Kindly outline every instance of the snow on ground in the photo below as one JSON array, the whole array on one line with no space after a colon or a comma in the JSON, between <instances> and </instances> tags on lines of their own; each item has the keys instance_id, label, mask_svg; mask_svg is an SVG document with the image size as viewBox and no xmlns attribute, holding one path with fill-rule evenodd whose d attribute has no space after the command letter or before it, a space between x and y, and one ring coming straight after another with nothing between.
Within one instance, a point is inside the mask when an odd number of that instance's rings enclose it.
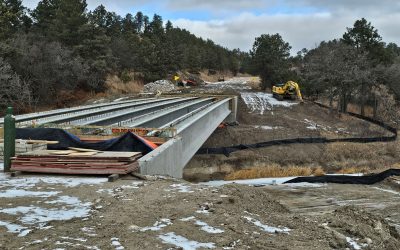
<instances>
[{"instance_id":1,"label":"snow on ground","mask_svg":"<svg viewBox=\"0 0 400 250\"><path fill-rule=\"evenodd\" d=\"M266 178L252 179L240 180L228 181L220 180L205 182L199 183L199 184L211 186L220 186L228 184L240 184L253 186L266 185L283 185L295 187L321 187L325 185L323 184L311 183L298 183L282 184L285 182L298 177L299 176L295 176L293 177L278 177Z\"/></svg>"},{"instance_id":2,"label":"snow on ground","mask_svg":"<svg viewBox=\"0 0 400 250\"><path fill-rule=\"evenodd\" d=\"M116 237L112 238L111 239L111 245L117 250L121 250L126 249L120 244L119 239L120 238L114 238Z\"/></svg>"},{"instance_id":3,"label":"snow on ground","mask_svg":"<svg viewBox=\"0 0 400 250\"><path fill-rule=\"evenodd\" d=\"M179 247L184 250L195 250L199 248L206 248L210 249L215 248L215 243L202 243L195 241L190 240L182 236L176 234L172 232L161 235L159 235L159 237L163 242L164 243L173 245L177 247Z\"/></svg>"},{"instance_id":4,"label":"snow on ground","mask_svg":"<svg viewBox=\"0 0 400 250\"><path fill-rule=\"evenodd\" d=\"M246 90L250 90L251 88L247 83L247 79L245 78L234 78L223 82L219 82L209 83L204 87L207 89L220 90L224 90L231 89L239 91Z\"/></svg>"},{"instance_id":5,"label":"snow on ground","mask_svg":"<svg viewBox=\"0 0 400 250\"><path fill-rule=\"evenodd\" d=\"M200 226L202 230L208 233L212 234L216 234L223 233L224 231L224 230L217 228L213 227L209 225L205 222L198 220L193 216L189 217L180 219L180 221L188 222L189 221L194 221L195 225Z\"/></svg>"},{"instance_id":6,"label":"snow on ground","mask_svg":"<svg viewBox=\"0 0 400 250\"><path fill-rule=\"evenodd\" d=\"M346 240L347 242L353 249L358 250L362 249L362 248L356 241L349 237L346 237Z\"/></svg>"},{"instance_id":7,"label":"snow on ground","mask_svg":"<svg viewBox=\"0 0 400 250\"><path fill-rule=\"evenodd\" d=\"M198 185L214 186L216 187L228 184L238 184L254 186L271 185L278 185L292 187L321 187L326 185L327 184L317 183L291 183L283 184L286 182L293 179L299 177L303 177L301 176L293 176L291 177L278 177L260 178L254 179L234 180L230 181L220 180L211 181L198 183ZM364 174L360 173L357 173L353 174L345 174L347 176L361 176ZM339 176L344 175L344 174L326 174L329 175Z\"/></svg>"},{"instance_id":8,"label":"snow on ground","mask_svg":"<svg viewBox=\"0 0 400 250\"><path fill-rule=\"evenodd\" d=\"M275 127L271 126L261 125L262 126L258 125L254 125L253 127L259 129L268 130L279 129L283 128L280 126L273 126Z\"/></svg>"},{"instance_id":9,"label":"snow on ground","mask_svg":"<svg viewBox=\"0 0 400 250\"><path fill-rule=\"evenodd\" d=\"M321 130L329 131L330 128L331 130L331 127L322 125L321 124L317 124L317 123L311 120L309 120L305 118L304 121L305 124L307 124L307 127L305 128L312 130L323 129Z\"/></svg>"},{"instance_id":10,"label":"snow on ground","mask_svg":"<svg viewBox=\"0 0 400 250\"><path fill-rule=\"evenodd\" d=\"M177 191L181 193L192 193L195 191L191 190L190 191L190 187L183 184L171 184L170 187L172 188L168 189L164 189L164 191Z\"/></svg>"},{"instance_id":11,"label":"snow on ground","mask_svg":"<svg viewBox=\"0 0 400 250\"><path fill-rule=\"evenodd\" d=\"M93 204L89 202L83 204L78 198L74 197L67 196L63 196L56 200L47 202L48 203L56 205L61 205L61 207L44 208L37 206L20 206L9 208L0 209L0 213L11 215L16 215L21 223L25 225L32 225L41 229L46 227L47 222L54 221L71 220L69 219L87 217L91 209L90 206Z\"/></svg>"},{"instance_id":12,"label":"snow on ground","mask_svg":"<svg viewBox=\"0 0 400 250\"><path fill-rule=\"evenodd\" d=\"M31 230L26 227L24 227L20 225L10 223L6 222L0 221L0 226L5 227L6 227L7 231L8 232L13 233L17 233L19 237L26 236Z\"/></svg>"},{"instance_id":13,"label":"snow on ground","mask_svg":"<svg viewBox=\"0 0 400 250\"><path fill-rule=\"evenodd\" d=\"M292 230L291 229L284 227L274 227L266 225L262 223L258 220L252 218L248 216L243 216L243 218L244 218L249 222L260 228L264 231L270 233L287 233Z\"/></svg>"},{"instance_id":14,"label":"snow on ground","mask_svg":"<svg viewBox=\"0 0 400 250\"><path fill-rule=\"evenodd\" d=\"M8 232L16 233L19 236L26 236L33 228L42 229L47 229L47 223L51 221L56 221L69 220L75 218L83 218L88 217L91 211L92 202L82 202L78 197L64 195L60 196L61 191L53 191L52 185L56 186L71 187L76 187L80 185L95 185L107 182L107 178L86 178L60 177L35 176L19 177L12 178L7 173L0 172L0 198L9 199L26 197L28 202L22 206L14 206L10 203L0 208L0 214L3 214L15 217L14 222L6 221L0 221L0 227L5 227ZM0 171L3 171L3 163L0 163ZM49 184L45 189L41 184Z\"/></svg>"},{"instance_id":15,"label":"snow on ground","mask_svg":"<svg viewBox=\"0 0 400 250\"><path fill-rule=\"evenodd\" d=\"M386 192L398 195L400 195L400 192L395 191L393 190L380 188L378 187L372 187L375 189Z\"/></svg>"},{"instance_id":16,"label":"snow on ground","mask_svg":"<svg viewBox=\"0 0 400 250\"><path fill-rule=\"evenodd\" d=\"M261 114L261 115L265 113L265 111L270 110L268 111L273 110L273 107L278 106L289 107L298 104L297 102L281 101L275 99L270 93L258 92L244 92L240 94L247 107L252 111L250 112L255 112Z\"/></svg>"},{"instance_id":17,"label":"snow on ground","mask_svg":"<svg viewBox=\"0 0 400 250\"><path fill-rule=\"evenodd\" d=\"M172 223L170 219L160 219L160 221L156 221L153 226L149 227L145 227L139 230L142 232L149 231L158 231L167 226L172 225Z\"/></svg>"}]
</instances>

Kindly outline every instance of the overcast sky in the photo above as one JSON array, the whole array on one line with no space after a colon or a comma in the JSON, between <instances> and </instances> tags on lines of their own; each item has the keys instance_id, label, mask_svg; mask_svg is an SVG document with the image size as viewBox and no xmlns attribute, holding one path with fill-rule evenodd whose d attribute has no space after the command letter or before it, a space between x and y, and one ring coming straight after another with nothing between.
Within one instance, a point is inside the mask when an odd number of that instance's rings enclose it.
<instances>
[{"instance_id":1,"label":"overcast sky","mask_svg":"<svg viewBox=\"0 0 400 250\"><path fill-rule=\"evenodd\" d=\"M394 42L400 45L400 0L394 0L253 0L125 0L111 1L99 0L87 0L89 10L103 3L109 11L114 11L123 16L129 12L133 14L140 10L151 17L155 13L161 15L164 20L171 20L175 26L187 29L193 33L204 38L209 38L221 45L231 49L236 48L247 51L251 48L255 37L264 34L280 33L283 37L292 47L292 55L303 48L313 48L323 40L328 40L341 37L347 27L351 27L356 19L364 17L376 27L385 42ZM23 0L24 5L30 8L34 8L39 0Z\"/></svg>"}]
</instances>

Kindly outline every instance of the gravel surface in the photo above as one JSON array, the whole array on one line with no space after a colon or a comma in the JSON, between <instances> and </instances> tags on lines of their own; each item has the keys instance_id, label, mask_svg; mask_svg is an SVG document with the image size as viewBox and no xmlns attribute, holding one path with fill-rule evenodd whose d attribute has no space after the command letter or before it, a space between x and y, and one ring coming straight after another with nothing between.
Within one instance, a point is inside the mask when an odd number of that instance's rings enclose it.
<instances>
[{"instance_id":1,"label":"gravel surface","mask_svg":"<svg viewBox=\"0 0 400 250\"><path fill-rule=\"evenodd\" d=\"M167 92L172 91L176 89L175 85L170 81L166 80L157 80L159 81L151 82L149 83L144 86L144 88L143 92L157 93L158 92Z\"/></svg>"}]
</instances>

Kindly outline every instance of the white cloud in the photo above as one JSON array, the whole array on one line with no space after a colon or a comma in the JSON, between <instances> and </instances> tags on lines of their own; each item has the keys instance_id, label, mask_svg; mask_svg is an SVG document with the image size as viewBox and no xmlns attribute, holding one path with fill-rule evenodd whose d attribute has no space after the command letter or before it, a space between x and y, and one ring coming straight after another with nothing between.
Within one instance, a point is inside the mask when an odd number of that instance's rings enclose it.
<instances>
[{"instance_id":1,"label":"white cloud","mask_svg":"<svg viewBox=\"0 0 400 250\"><path fill-rule=\"evenodd\" d=\"M339 16L335 13L323 12L321 13L299 15L288 14L266 15L256 15L249 13L245 13L241 14L236 17L223 20L201 21L196 21L184 19L173 20L174 25L186 29L203 38L209 38L217 43L232 49L239 48L246 51L251 49L254 39L262 34L271 34L280 33L284 39L291 44L293 54L305 47L310 49L314 47L324 40L329 40L341 37L346 30L346 27L351 27L354 21L364 16L350 15ZM400 43L400 30L396 27L400 20L400 13L395 13L388 16L376 16L366 17L378 30L384 41Z\"/></svg>"}]
</instances>

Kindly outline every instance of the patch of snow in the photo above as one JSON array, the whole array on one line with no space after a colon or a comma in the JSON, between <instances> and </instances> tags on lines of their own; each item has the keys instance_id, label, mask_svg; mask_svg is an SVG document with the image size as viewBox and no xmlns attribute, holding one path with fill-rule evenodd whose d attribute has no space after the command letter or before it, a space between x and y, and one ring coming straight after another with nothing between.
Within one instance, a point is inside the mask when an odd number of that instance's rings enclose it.
<instances>
[{"instance_id":1,"label":"patch of snow","mask_svg":"<svg viewBox=\"0 0 400 250\"><path fill-rule=\"evenodd\" d=\"M183 184L172 184L171 186L170 184L171 189L165 189L165 191L177 191L183 193L192 193L195 191L191 190L190 191L190 187Z\"/></svg>"},{"instance_id":2,"label":"patch of snow","mask_svg":"<svg viewBox=\"0 0 400 250\"><path fill-rule=\"evenodd\" d=\"M377 187L372 187L375 189L390 193L398 195L400 195L400 193L396 191L388 189L385 189Z\"/></svg>"},{"instance_id":3,"label":"patch of snow","mask_svg":"<svg viewBox=\"0 0 400 250\"><path fill-rule=\"evenodd\" d=\"M112 101L115 102L121 101L128 98L126 97L121 97L123 98L118 98Z\"/></svg>"},{"instance_id":4,"label":"patch of snow","mask_svg":"<svg viewBox=\"0 0 400 250\"><path fill-rule=\"evenodd\" d=\"M114 190L112 189L99 189L95 192L100 193L108 193L106 194L113 195L114 194Z\"/></svg>"},{"instance_id":5,"label":"patch of snow","mask_svg":"<svg viewBox=\"0 0 400 250\"><path fill-rule=\"evenodd\" d=\"M318 124L311 120L305 119L304 118L304 123L308 125L306 128L312 130L314 130L321 129L325 131L329 131L329 130L331 127Z\"/></svg>"},{"instance_id":6,"label":"patch of snow","mask_svg":"<svg viewBox=\"0 0 400 250\"><path fill-rule=\"evenodd\" d=\"M18 237L22 237L27 235L31 230L26 227L19 225L6 222L2 221L0 221L0 226L6 227L7 228L7 232L14 233L18 233Z\"/></svg>"},{"instance_id":7,"label":"patch of snow","mask_svg":"<svg viewBox=\"0 0 400 250\"><path fill-rule=\"evenodd\" d=\"M234 249L236 246L241 240L239 239L235 241L234 241L229 244L229 246L225 247L222 248L225 250L227 250Z\"/></svg>"},{"instance_id":8,"label":"patch of snow","mask_svg":"<svg viewBox=\"0 0 400 250\"><path fill-rule=\"evenodd\" d=\"M141 232L150 231L158 231L165 227L169 226L167 225L172 225L172 223L170 219L160 219L160 221L155 222L153 226L151 227L145 227L140 230Z\"/></svg>"},{"instance_id":9,"label":"patch of snow","mask_svg":"<svg viewBox=\"0 0 400 250\"><path fill-rule=\"evenodd\" d=\"M183 222L189 221L195 219L195 217L193 216L188 217L179 219L181 221L185 221Z\"/></svg>"},{"instance_id":10,"label":"patch of snow","mask_svg":"<svg viewBox=\"0 0 400 250\"><path fill-rule=\"evenodd\" d=\"M349 237L346 237L346 240L349 245L354 249L356 250L360 250L362 248L356 241Z\"/></svg>"},{"instance_id":11,"label":"patch of snow","mask_svg":"<svg viewBox=\"0 0 400 250\"><path fill-rule=\"evenodd\" d=\"M88 239L80 238L74 238L66 236L62 236L59 238L67 240L72 240L82 242L86 242L87 240Z\"/></svg>"},{"instance_id":12,"label":"patch of snow","mask_svg":"<svg viewBox=\"0 0 400 250\"><path fill-rule=\"evenodd\" d=\"M176 234L172 232L157 236L161 239L163 243L170 244L181 248L184 250L195 250L199 248L206 248L210 249L215 248L215 243L202 243L195 241L188 240L188 239L182 236Z\"/></svg>"},{"instance_id":13,"label":"patch of snow","mask_svg":"<svg viewBox=\"0 0 400 250\"><path fill-rule=\"evenodd\" d=\"M196 211L196 213L203 214L209 214L210 212L204 208L203 207L201 208L200 209Z\"/></svg>"},{"instance_id":14,"label":"patch of snow","mask_svg":"<svg viewBox=\"0 0 400 250\"><path fill-rule=\"evenodd\" d=\"M81 185L90 185L99 184L107 182L107 178L91 178L85 177L87 178L78 177L80 178L68 177L50 177L46 176L36 177L24 177L10 178L6 173L0 173L0 187L11 187L15 189L24 189L31 188L35 186L40 183L43 183L55 185L62 185L66 187L75 187Z\"/></svg>"},{"instance_id":15,"label":"patch of snow","mask_svg":"<svg viewBox=\"0 0 400 250\"><path fill-rule=\"evenodd\" d=\"M84 234L90 237L94 237L97 236L97 235L94 228L87 227L83 227L82 229L81 227L81 231L85 233Z\"/></svg>"},{"instance_id":16,"label":"patch of snow","mask_svg":"<svg viewBox=\"0 0 400 250\"><path fill-rule=\"evenodd\" d=\"M277 129L281 129L283 127L278 126L274 126L273 128L273 126L259 125L254 125L253 127L258 129L269 130Z\"/></svg>"},{"instance_id":17,"label":"patch of snow","mask_svg":"<svg viewBox=\"0 0 400 250\"><path fill-rule=\"evenodd\" d=\"M276 232L283 233L287 233L292 230L291 229L284 227L281 228L269 226L261 223L260 221L247 216L243 216L247 221L259 227L264 231L270 233L278 233Z\"/></svg>"},{"instance_id":18,"label":"patch of snow","mask_svg":"<svg viewBox=\"0 0 400 250\"><path fill-rule=\"evenodd\" d=\"M254 185L265 185L282 184L287 181L288 181L297 177L297 176L293 177L287 177L269 178L265 178L251 179L241 180L227 181L221 180L198 183L201 184L211 186L220 186L228 184L233 184Z\"/></svg>"},{"instance_id":19,"label":"patch of snow","mask_svg":"<svg viewBox=\"0 0 400 250\"><path fill-rule=\"evenodd\" d=\"M206 223L202 221L198 220L196 220L195 223L196 225L201 226L201 230L202 230L208 233L215 234L223 233L224 231L224 230L212 227L213 226L210 226Z\"/></svg>"},{"instance_id":20,"label":"patch of snow","mask_svg":"<svg viewBox=\"0 0 400 250\"><path fill-rule=\"evenodd\" d=\"M26 197L41 197L43 198L52 196L56 195L61 192L54 191L46 192L29 191L21 189L7 189L9 190L2 191L0 194L0 198L7 198Z\"/></svg>"},{"instance_id":21,"label":"patch of snow","mask_svg":"<svg viewBox=\"0 0 400 250\"><path fill-rule=\"evenodd\" d=\"M34 225L38 224L38 228L44 228L47 222L53 221L68 220L75 218L83 218L88 216L90 212L92 203L89 202L83 203L76 197L64 196L60 196L57 200L53 201L45 202L51 204L56 204L61 203L64 205L60 208L52 208L50 209L33 206L21 206L10 208L0 209L0 213L3 213L13 215L22 215L19 219L23 224Z\"/></svg>"},{"instance_id":22,"label":"patch of snow","mask_svg":"<svg viewBox=\"0 0 400 250\"><path fill-rule=\"evenodd\" d=\"M201 230L202 230L209 233L213 234L217 234L222 233L225 231L221 229L220 229L210 226L206 223L202 221L198 220L197 219L196 221L194 216L189 217L180 219L180 221L184 221L185 222L193 220L195 220L195 226L196 225L201 226Z\"/></svg>"},{"instance_id":23,"label":"patch of snow","mask_svg":"<svg viewBox=\"0 0 400 250\"><path fill-rule=\"evenodd\" d=\"M262 115L267 110L271 111L272 110L274 106L278 106L289 107L298 104L297 102L280 101L275 99L272 94L268 93L260 92L244 92L240 95L247 106L251 111L252 112L256 112Z\"/></svg>"},{"instance_id":24,"label":"patch of snow","mask_svg":"<svg viewBox=\"0 0 400 250\"><path fill-rule=\"evenodd\" d=\"M126 249L120 244L119 239L120 238L116 238L114 237L112 238L111 239L111 245L115 247L116 250L121 250Z\"/></svg>"}]
</instances>

